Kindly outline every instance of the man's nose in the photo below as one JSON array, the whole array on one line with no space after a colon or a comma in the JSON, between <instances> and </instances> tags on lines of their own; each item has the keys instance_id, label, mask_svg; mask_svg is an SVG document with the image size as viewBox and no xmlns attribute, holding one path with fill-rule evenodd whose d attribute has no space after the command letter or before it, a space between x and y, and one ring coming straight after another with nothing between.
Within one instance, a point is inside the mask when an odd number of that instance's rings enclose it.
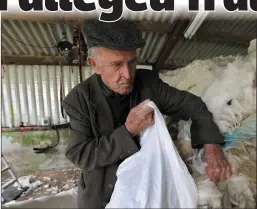
<instances>
[{"instance_id":1,"label":"man's nose","mask_svg":"<svg viewBox=\"0 0 257 209\"><path fill-rule=\"evenodd\" d=\"M131 74L131 70L129 66L130 65L124 64L122 68L122 76L126 78L127 79L131 79L132 75Z\"/></svg>"}]
</instances>

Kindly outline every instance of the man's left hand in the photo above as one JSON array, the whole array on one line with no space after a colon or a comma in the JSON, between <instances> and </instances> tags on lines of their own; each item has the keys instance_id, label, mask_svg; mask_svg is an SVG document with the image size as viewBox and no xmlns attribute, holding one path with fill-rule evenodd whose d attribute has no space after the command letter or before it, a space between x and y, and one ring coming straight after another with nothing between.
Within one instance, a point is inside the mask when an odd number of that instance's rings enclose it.
<instances>
[{"instance_id":1,"label":"man's left hand","mask_svg":"<svg viewBox=\"0 0 257 209\"><path fill-rule=\"evenodd\" d=\"M229 178L232 174L230 165L229 164L224 155L223 151L220 146L221 145L213 144L207 144L205 145L204 146L204 160L207 165L206 170L206 172L209 177L213 182L217 183L220 181L224 181L224 180Z\"/></svg>"}]
</instances>

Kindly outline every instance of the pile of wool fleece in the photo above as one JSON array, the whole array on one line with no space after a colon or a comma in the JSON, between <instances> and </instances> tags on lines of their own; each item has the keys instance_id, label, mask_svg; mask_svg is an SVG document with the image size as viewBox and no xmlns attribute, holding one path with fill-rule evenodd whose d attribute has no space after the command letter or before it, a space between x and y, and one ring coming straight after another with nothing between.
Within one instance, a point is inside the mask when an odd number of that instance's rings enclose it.
<instances>
[{"instance_id":1,"label":"pile of wool fleece","mask_svg":"<svg viewBox=\"0 0 257 209\"><path fill-rule=\"evenodd\" d=\"M214 119L222 133L229 133L233 132L235 128L239 126L241 120L256 112L256 87L255 83L256 73L256 39L251 41L248 51L248 53L245 57L239 56L235 57L231 56L227 57L218 57L208 60L200 61L202 60L197 60L191 63L186 67L173 71L160 73L160 78L165 82L181 90L186 90L202 98L202 99L206 104L209 110L213 113Z\"/></svg>"},{"instance_id":2,"label":"pile of wool fleece","mask_svg":"<svg viewBox=\"0 0 257 209\"><path fill-rule=\"evenodd\" d=\"M202 98L208 108L213 114L214 120L223 134L232 133L240 126L242 121L250 116L256 114L256 39L250 42L247 55L243 57L239 56L219 57L208 60L197 60L185 67L174 71L165 72L160 74L160 78L167 83L181 90L186 90ZM205 165L202 159L202 154L203 150L194 150L191 146L191 140L190 129L191 121L180 121L178 125L178 133L176 145L179 152L191 171L197 186L199 199L198 206L200 208L256 208L256 137L251 140L236 140L236 145L225 148L224 151L225 155L232 167L233 176L225 182L222 182L217 185L210 181L205 172Z\"/></svg>"},{"instance_id":3,"label":"pile of wool fleece","mask_svg":"<svg viewBox=\"0 0 257 209\"><path fill-rule=\"evenodd\" d=\"M226 180L227 181L220 182L216 185L207 177L205 170L205 164L202 160L202 156L203 150L193 150L190 143L186 140L180 139L179 146L176 147L189 168L197 186L198 190L198 208L256 208L256 137L255 139L246 141L247 140L237 140L235 146L225 148L224 151L226 157L231 166L233 176Z\"/></svg>"}]
</instances>

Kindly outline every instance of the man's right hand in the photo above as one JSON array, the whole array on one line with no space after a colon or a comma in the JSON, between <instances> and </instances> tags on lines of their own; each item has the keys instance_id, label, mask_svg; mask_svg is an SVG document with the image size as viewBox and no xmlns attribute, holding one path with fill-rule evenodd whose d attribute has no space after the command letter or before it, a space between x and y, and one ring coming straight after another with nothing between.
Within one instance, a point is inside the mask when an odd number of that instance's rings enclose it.
<instances>
[{"instance_id":1,"label":"man's right hand","mask_svg":"<svg viewBox=\"0 0 257 209\"><path fill-rule=\"evenodd\" d=\"M146 104L151 101L148 99L142 102L138 105L136 107L132 108L126 120L125 125L127 129L132 135L133 136L138 135L141 131L142 130L148 127L154 123L154 119L153 114L154 109L146 105Z\"/></svg>"}]
</instances>

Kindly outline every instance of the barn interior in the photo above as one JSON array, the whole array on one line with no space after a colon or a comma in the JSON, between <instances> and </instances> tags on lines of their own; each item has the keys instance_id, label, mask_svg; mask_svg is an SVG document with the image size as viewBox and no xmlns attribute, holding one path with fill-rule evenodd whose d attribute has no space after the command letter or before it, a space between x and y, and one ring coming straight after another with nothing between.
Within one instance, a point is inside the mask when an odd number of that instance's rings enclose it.
<instances>
[{"instance_id":1,"label":"barn interior","mask_svg":"<svg viewBox=\"0 0 257 209\"><path fill-rule=\"evenodd\" d=\"M65 150L67 146L69 135L69 118L60 105L63 99L74 86L91 76L95 72L86 64L87 50L86 40L81 32L84 17L73 15L49 17L45 15L14 15L6 13L2 15L1 29L2 99L2 136L2 173L1 177L2 195L2 206L13 208L74 208L77 184L80 171L65 158ZM224 148L226 156L231 164L234 175L225 191L206 179L198 154L201 150L192 150L190 143L190 121L183 121L175 122L165 116L167 127L185 163L192 163L196 173L195 180L199 190L199 208L255 208L256 194L256 13L230 13L218 17L213 13L161 13L146 12L137 14L125 13L123 18L134 21L143 34L146 44L144 48L138 50L138 68L145 68L156 72L157 76L170 85L182 90L186 90L199 96L205 101L227 142Z\"/></svg>"}]
</instances>

